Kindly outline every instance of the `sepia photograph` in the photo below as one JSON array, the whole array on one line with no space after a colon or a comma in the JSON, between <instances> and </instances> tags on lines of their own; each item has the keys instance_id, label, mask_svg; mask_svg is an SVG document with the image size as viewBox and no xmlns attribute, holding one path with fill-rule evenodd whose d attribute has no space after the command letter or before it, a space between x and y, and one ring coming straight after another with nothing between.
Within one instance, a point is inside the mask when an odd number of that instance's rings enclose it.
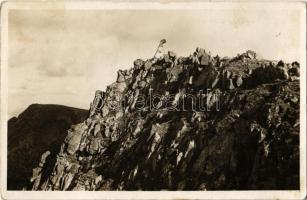
<instances>
[{"instance_id":1,"label":"sepia photograph","mask_svg":"<svg viewBox=\"0 0 307 200\"><path fill-rule=\"evenodd\" d=\"M1 7L1 197L5 199L300 199L306 198L306 2L252 2L248 1L232 2L214 1L206 2L168 1L146 2L66 1L18 2L2 2Z\"/></svg>"}]
</instances>

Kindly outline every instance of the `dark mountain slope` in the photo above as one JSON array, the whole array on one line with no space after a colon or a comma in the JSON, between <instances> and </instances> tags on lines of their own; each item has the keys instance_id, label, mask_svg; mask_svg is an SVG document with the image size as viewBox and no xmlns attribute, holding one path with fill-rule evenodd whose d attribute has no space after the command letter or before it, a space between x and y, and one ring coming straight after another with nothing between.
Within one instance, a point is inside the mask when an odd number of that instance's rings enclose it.
<instances>
[{"instance_id":1,"label":"dark mountain slope","mask_svg":"<svg viewBox=\"0 0 307 200\"><path fill-rule=\"evenodd\" d=\"M8 121L8 190L20 190L27 183L32 174L32 168L39 163L41 154L48 150L51 152L51 157L56 155L60 150L61 145L67 135L67 131L71 125L76 124L86 119L88 111L80 109L58 105L50 105L32 104L16 118L15 116Z\"/></svg>"}]
</instances>

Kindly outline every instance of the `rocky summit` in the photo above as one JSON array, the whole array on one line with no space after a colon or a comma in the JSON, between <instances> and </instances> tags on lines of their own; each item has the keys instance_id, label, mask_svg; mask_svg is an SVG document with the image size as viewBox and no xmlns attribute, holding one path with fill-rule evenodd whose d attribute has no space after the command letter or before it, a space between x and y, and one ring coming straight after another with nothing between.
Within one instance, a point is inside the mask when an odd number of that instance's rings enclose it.
<instances>
[{"instance_id":1,"label":"rocky summit","mask_svg":"<svg viewBox=\"0 0 307 200\"><path fill-rule=\"evenodd\" d=\"M48 160L52 154L49 150L42 154L41 160L33 170L33 175L24 189L31 190L248 190L266 190L299 189L299 115L300 95L299 80L300 66L298 62L288 63L262 59L254 52L249 50L232 58L215 56L201 48L197 48L189 57L179 57L173 52L169 52L161 57L145 60L139 59L135 60L131 69L118 71L117 80L106 88L106 91L97 91L91 105L88 117L85 121L71 126L56 158L50 167Z\"/></svg>"}]
</instances>

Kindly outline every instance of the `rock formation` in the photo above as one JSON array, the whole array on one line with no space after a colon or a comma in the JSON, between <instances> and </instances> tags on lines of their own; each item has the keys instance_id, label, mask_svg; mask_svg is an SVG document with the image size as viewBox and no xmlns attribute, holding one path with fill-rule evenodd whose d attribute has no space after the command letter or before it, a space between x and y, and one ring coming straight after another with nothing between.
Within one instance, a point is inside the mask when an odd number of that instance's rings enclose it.
<instances>
[{"instance_id":1,"label":"rock formation","mask_svg":"<svg viewBox=\"0 0 307 200\"><path fill-rule=\"evenodd\" d=\"M190 57L178 57L171 51L158 59L136 60L132 69L119 71L117 81L107 87L104 95L96 95L89 117L84 121L71 127L52 168L46 179L27 185L28 189L47 190L196 190L299 189L299 63L295 62L291 64L273 62L257 58L256 52L248 51L233 58L213 57L203 49L197 48Z\"/></svg>"},{"instance_id":2,"label":"rock formation","mask_svg":"<svg viewBox=\"0 0 307 200\"><path fill-rule=\"evenodd\" d=\"M34 178L32 169L38 167L43 153L49 151L50 155L45 160L47 164L44 167L44 172L41 177L43 181L45 177L52 169L51 165L55 162L56 155L60 152L61 145L67 135L67 131L71 125L79 123L87 118L89 111L80 109L58 105L52 105L32 104L23 112L17 117L11 118L8 122L8 163L7 170L8 168L7 186L8 190L21 190L30 181L31 176ZM37 180L36 185L40 182Z\"/></svg>"}]
</instances>

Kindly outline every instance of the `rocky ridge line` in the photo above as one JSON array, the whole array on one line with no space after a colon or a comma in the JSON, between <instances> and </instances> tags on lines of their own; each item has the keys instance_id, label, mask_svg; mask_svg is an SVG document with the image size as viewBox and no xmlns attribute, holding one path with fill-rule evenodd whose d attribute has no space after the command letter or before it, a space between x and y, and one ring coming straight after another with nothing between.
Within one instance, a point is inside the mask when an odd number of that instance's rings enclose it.
<instances>
[{"instance_id":1,"label":"rocky ridge line","mask_svg":"<svg viewBox=\"0 0 307 200\"><path fill-rule=\"evenodd\" d=\"M245 189L299 189L299 63L274 62L257 58L256 52L248 51L233 58L213 57L203 49L199 48L189 57L177 57L175 53L169 52L159 59L136 60L132 69L118 71L117 81L107 87L105 92L97 91L91 105L89 117L83 122L71 127L58 155L52 173L42 177L45 168L44 163L47 153L42 156L42 161L38 167L33 170L33 176L27 189L36 190L222 190ZM150 93L164 97L173 96L172 105L179 105L185 94L204 97L200 101L206 102L206 111L193 108L193 102L184 102L186 110L168 110L163 102L153 102L156 109L151 109L151 105L139 106L139 97L143 95L146 99Z\"/></svg>"}]
</instances>

